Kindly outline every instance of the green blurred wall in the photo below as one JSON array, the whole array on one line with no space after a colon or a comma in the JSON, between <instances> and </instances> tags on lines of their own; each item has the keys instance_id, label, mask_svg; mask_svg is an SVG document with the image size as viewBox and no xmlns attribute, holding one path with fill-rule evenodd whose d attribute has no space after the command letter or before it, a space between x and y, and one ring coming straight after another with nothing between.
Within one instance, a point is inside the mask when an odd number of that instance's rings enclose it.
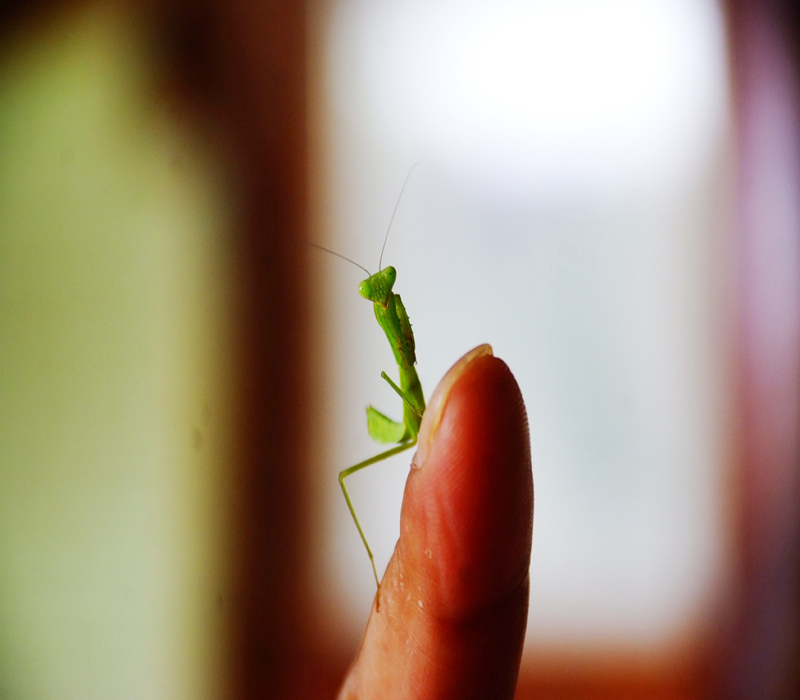
<instances>
[{"instance_id":1,"label":"green blurred wall","mask_svg":"<svg viewBox=\"0 0 800 700\"><path fill-rule=\"evenodd\" d=\"M120 10L91 6L22 29L0 48L0 700L220 697L225 682L221 674L229 597L226 552L231 439L230 292L230 240L227 234L227 196L205 136L186 129L177 107L162 104L153 87L154 66L134 21Z\"/></svg>"}]
</instances>

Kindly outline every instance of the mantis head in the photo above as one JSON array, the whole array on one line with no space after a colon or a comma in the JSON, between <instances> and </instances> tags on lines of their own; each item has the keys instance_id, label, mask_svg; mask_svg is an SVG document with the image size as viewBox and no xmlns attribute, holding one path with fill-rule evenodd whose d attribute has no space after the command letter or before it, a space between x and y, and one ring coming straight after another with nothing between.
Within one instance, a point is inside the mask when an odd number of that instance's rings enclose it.
<instances>
[{"instance_id":1,"label":"mantis head","mask_svg":"<svg viewBox=\"0 0 800 700\"><path fill-rule=\"evenodd\" d=\"M359 286L359 292L363 297L381 305L386 306L394 284L396 279L396 268L389 266L378 272L372 275L367 279L361 282Z\"/></svg>"}]
</instances>

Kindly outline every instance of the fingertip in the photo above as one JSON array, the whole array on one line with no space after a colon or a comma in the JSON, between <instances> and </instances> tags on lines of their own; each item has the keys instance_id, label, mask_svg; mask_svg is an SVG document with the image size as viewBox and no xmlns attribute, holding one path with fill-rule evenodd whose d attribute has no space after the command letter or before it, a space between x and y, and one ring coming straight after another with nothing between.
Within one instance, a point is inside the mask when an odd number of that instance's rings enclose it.
<instances>
[{"instance_id":1,"label":"fingertip","mask_svg":"<svg viewBox=\"0 0 800 700\"><path fill-rule=\"evenodd\" d=\"M405 494L401 527L401 546L409 564L418 568L428 586L429 605L443 614L457 616L480 610L527 580L532 532L533 492L527 418L520 390L509 368L502 360L484 351L471 358L448 388L446 399L441 406L435 432L428 446L423 468L410 474Z\"/></svg>"},{"instance_id":2,"label":"fingertip","mask_svg":"<svg viewBox=\"0 0 800 700\"><path fill-rule=\"evenodd\" d=\"M442 415L452 389L474 361L482 357L493 355L492 347L488 344L483 344L476 347L464 355L451 367L439 383L433 393L424 415L420 430L418 447L411 464L414 468L420 468L424 466L431 445L441 423Z\"/></svg>"},{"instance_id":3,"label":"fingertip","mask_svg":"<svg viewBox=\"0 0 800 700\"><path fill-rule=\"evenodd\" d=\"M484 350L476 349L453 367L432 398L440 402L438 409L432 432L422 468L411 470L404 495L400 539L380 587L380 612L374 606L359 655L349 673L340 697L513 697L525 633L527 614L533 499L527 420L519 388L507 365Z\"/></svg>"}]
</instances>

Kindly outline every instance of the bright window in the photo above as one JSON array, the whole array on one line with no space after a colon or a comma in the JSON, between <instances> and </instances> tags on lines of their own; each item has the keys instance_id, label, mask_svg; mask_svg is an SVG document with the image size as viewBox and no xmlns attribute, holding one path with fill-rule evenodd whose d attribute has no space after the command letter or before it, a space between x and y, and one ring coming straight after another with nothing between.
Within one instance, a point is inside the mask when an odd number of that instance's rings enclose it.
<instances>
[{"instance_id":1,"label":"bright window","mask_svg":"<svg viewBox=\"0 0 800 700\"><path fill-rule=\"evenodd\" d=\"M313 107L318 118L314 239L374 270L388 220L410 164L420 161L404 195L383 259L398 268L398 286L415 328L420 373L427 395L456 358L479 343L490 342L519 380L529 411L536 496L528 650L637 648L651 654L703 630L712 595L717 595L726 571L724 448L728 401L730 252L724 235L732 190L732 146L723 22L716 3L684 0L533 2L375 1L337 0L315 28L322 46ZM320 617L339 640L343 626L355 645L366 619L374 589L369 563L339 491L336 473L379 450L367 437L363 408L370 403L394 416L401 408L379 373L392 370L392 356L368 306L355 291L363 273L322 253L314 258L315 357L317 500L317 562L321 568ZM398 537L399 511L409 459L405 455L352 478L352 494L382 572Z\"/></svg>"}]
</instances>

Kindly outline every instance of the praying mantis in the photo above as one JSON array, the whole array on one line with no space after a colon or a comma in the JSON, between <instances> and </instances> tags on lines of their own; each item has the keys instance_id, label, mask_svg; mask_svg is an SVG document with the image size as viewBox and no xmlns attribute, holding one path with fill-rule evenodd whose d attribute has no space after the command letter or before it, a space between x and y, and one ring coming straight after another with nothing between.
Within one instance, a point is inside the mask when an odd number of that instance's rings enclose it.
<instances>
[{"instance_id":1,"label":"praying mantis","mask_svg":"<svg viewBox=\"0 0 800 700\"><path fill-rule=\"evenodd\" d=\"M392 291L398 274L392 265L381 269L382 259L389 233L403 193L414 166L412 166L406 177L389 223L379 261L379 271L373 275L366 268L336 252L315 244L313 246L348 261L365 271L369 277L360 283L358 290L361 296L373 302L374 313L391 347L399 371L400 383L399 387L384 371L380 375L403 400L403 422L394 421L370 405L367 409L367 427L370 437L377 442L395 446L339 472L339 482L347 505L369 557L377 588L380 593L380 580L376 568L373 554L357 515L345 483L347 477L361 470L412 448L416 445L425 406L423 391L416 369L415 341L409 318L400 296Z\"/></svg>"}]
</instances>

